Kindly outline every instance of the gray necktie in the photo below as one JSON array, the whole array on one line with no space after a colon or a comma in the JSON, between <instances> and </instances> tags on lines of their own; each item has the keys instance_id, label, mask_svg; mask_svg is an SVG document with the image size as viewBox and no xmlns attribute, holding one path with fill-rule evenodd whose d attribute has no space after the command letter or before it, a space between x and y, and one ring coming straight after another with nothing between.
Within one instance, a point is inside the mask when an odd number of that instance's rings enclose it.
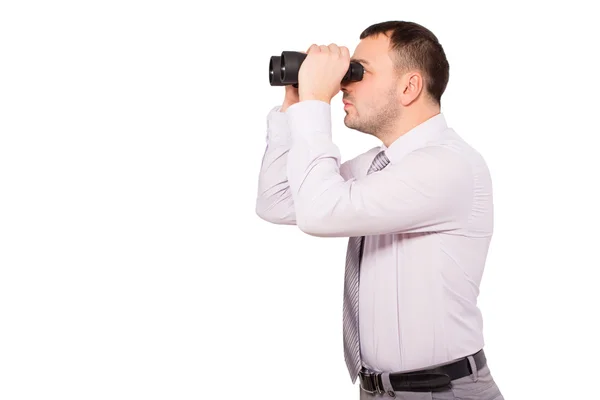
<instances>
[{"instance_id":1,"label":"gray necktie","mask_svg":"<svg viewBox=\"0 0 600 400\"><path fill-rule=\"evenodd\" d=\"M360 355L360 347L358 325L358 312L359 272L364 236L359 237L350 237L347 250L343 306L343 319L344 353L345 360L353 384L356 382L357 376L362 366ZM374 159L367 173L367 175L380 170L387 166L390 161L382 150Z\"/></svg>"}]
</instances>

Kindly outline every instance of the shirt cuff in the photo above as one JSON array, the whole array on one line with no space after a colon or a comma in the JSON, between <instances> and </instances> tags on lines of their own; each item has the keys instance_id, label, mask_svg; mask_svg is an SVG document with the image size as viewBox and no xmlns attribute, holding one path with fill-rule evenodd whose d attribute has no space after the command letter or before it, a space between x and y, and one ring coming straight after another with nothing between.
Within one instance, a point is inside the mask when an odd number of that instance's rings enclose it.
<instances>
[{"instance_id":1,"label":"shirt cuff","mask_svg":"<svg viewBox=\"0 0 600 400\"><path fill-rule=\"evenodd\" d=\"M266 139L269 141L278 142L287 142L291 138L291 134L289 125L288 121L288 117L285 112L281 112L280 110L282 106L275 106L269 111L267 118L267 135Z\"/></svg>"},{"instance_id":2,"label":"shirt cuff","mask_svg":"<svg viewBox=\"0 0 600 400\"><path fill-rule=\"evenodd\" d=\"M311 141L311 139L322 140L332 140L331 108L330 104L320 100L305 100L291 105L286 111L288 118L292 137L295 141L296 138Z\"/></svg>"}]
</instances>

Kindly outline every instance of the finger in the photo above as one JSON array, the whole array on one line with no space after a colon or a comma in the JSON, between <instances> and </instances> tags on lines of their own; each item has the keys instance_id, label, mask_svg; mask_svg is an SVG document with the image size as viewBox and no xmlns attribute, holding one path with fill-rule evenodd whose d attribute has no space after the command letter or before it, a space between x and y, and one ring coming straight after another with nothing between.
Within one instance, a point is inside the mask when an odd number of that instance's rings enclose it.
<instances>
[{"instance_id":1,"label":"finger","mask_svg":"<svg viewBox=\"0 0 600 400\"><path fill-rule=\"evenodd\" d=\"M319 47L321 52L329 53L329 49L328 46L322 45L320 46Z\"/></svg>"},{"instance_id":2,"label":"finger","mask_svg":"<svg viewBox=\"0 0 600 400\"><path fill-rule=\"evenodd\" d=\"M343 46L341 47L340 48L340 53L343 58L349 60L350 58L349 49L347 47Z\"/></svg>"},{"instance_id":3,"label":"finger","mask_svg":"<svg viewBox=\"0 0 600 400\"><path fill-rule=\"evenodd\" d=\"M310 53L314 51L320 51L319 46L315 45L317 44L313 44L308 48L307 53Z\"/></svg>"},{"instance_id":4,"label":"finger","mask_svg":"<svg viewBox=\"0 0 600 400\"><path fill-rule=\"evenodd\" d=\"M332 43L328 46L330 52L337 55L340 55L340 49L336 44Z\"/></svg>"}]
</instances>

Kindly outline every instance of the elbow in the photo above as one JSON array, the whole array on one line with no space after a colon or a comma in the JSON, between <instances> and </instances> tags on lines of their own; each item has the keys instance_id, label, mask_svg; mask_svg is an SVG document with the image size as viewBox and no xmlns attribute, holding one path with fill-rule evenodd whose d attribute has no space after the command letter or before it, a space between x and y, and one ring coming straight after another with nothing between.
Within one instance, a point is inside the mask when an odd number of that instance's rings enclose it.
<instances>
[{"instance_id":1,"label":"elbow","mask_svg":"<svg viewBox=\"0 0 600 400\"><path fill-rule=\"evenodd\" d=\"M255 208L255 214L263 220L274 224L281 225L295 225L296 222L293 210L285 209L281 207L270 207L262 205L259 201Z\"/></svg>"},{"instance_id":2,"label":"elbow","mask_svg":"<svg viewBox=\"0 0 600 400\"><path fill-rule=\"evenodd\" d=\"M312 236L319 237L336 237L340 235L332 229L334 227L324 218L320 218L309 214L307 215L298 216L297 221L297 225L300 230L305 233Z\"/></svg>"},{"instance_id":3,"label":"elbow","mask_svg":"<svg viewBox=\"0 0 600 400\"><path fill-rule=\"evenodd\" d=\"M360 227L350 219L332 211L318 211L322 208L312 205L306 208L296 206L296 219L298 228L303 232L309 235L317 237L328 238L344 237L357 236L357 232L361 231Z\"/></svg>"}]
</instances>

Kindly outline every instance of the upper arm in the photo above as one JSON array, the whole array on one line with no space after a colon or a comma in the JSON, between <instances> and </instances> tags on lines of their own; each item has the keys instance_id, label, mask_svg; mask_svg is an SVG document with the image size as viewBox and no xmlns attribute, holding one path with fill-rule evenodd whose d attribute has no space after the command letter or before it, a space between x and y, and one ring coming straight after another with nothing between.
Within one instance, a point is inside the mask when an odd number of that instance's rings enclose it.
<instances>
[{"instance_id":1,"label":"upper arm","mask_svg":"<svg viewBox=\"0 0 600 400\"><path fill-rule=\"evenodd\" d=\"M299 206L299 226L304 232L317 236L355 236L398 233L439 231L456 229L464 226L472 206L472 191L473 179L469 164L461 155L454 151L440 146L421 149L410 153L397 163L393 164L374 174L342 181L325 183L327 187L319 187L315 180L311 196L302 197L303 201Z\"/></svg>"}]
</instances>

